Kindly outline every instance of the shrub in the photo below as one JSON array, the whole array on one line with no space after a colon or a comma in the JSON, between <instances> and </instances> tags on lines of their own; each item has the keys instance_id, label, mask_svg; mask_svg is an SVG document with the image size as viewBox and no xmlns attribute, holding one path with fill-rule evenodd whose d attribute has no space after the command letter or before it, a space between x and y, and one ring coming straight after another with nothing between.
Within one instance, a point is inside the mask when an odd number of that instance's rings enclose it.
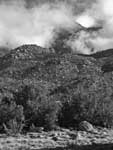
<instances>
[{"instance_id":1,"label":"shrub","mask_svg":"<svg viewBox=\"0 0 113 150\"><path fill-rule=\"evenodd\" d=\"M50 130L54 128L56 125L57 123L58 125L58 115L60 107L60 104L53 99L55 98L51 98L45 97L44 96L40 98L35 101L29 103L29 110L31 110L32 117L31 115L30 118L29 123L31 126L32 122L36 127L39 126L37 127L41 127L43 126L46 130Z\"/></svg>"},{"instance_id":2,"label":"shrub","mask_svg":"<svg viewBox=\"0 0 113 150\"><path fill-rule=\"evenodd\" d=\"M0 126L2 126L2 131L4 126L4 129L8 134L9 130L13 133L13 132L15 133L19 133L21 132L23 128L24 116L23 111L23 107L18 105L16 105L16 103L14 101L10 100L8 100L8 98L5 98L5 100L4 99L1 101L0 108ZM6 100L7 99L7 102Z\"/></svg>"},{"instance_id":3,"label":"shrub","mask_svg":"<svg viewBox=\"0 0 113 150\"><path fill-rule=\"evenodd\" d=\"M67 92L71 93L66 97L65 95L65 101L63 102L63 106L61 112L59 116L59 122L61 126L68 127L72 126L73 127L77 127L80 122L85 120L90 122L95 125L99 126L108 127L112 127L113 125L113 107L112 92L110 93L111 90L105 82L106 81L100 80L98 85L94 85L97 87L94 89L90 87L87 86L86 88L86 84L89 84L88 81L87 81L84 86L84 82L82 80L82 85L79 84L79 85L75 91L76 92L74 92L70 90ZM90 80L90 85L92 84ZM107 89L108 87L109 91ZM109 92L109 93L105 93L108 92ZM104 83L104 87L103 85Z\"/></svg>"},{"instance_id":4,"label":"shrub","mask_svg":"<svg viewBox=\"0 0 113 150\"><path fill-rule=\"evenodd\" d=\"M24 124L21 120L21 122L19 122L15 119L11 120L6 124L8 125L4 124L3 125L4 129L7 134L10 135L16 135L22 132L23 126L24 128Z\"/></svg>"}]
</instances>

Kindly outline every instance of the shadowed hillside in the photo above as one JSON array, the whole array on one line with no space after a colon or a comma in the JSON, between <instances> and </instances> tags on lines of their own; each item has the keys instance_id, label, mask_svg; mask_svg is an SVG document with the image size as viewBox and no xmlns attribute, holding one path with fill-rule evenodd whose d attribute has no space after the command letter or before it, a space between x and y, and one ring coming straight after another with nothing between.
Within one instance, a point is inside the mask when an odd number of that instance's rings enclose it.
<instances>
[{"instance_id":1,"label":"shadowed hillside","mask_svg":"<svg viewBox=\"0 0 113 150\"><path fill-rule=\"evenodd\" d=\"M113 104L112 100L113 96L113 86L112 70L108 73L104 74L103 69L104 64L103 57L96 60L93 56L97 54L90 56L79 55L71 53L56 54L53 50L49 49L45 49L34 45L25 45L15 49L11 51L0 59L0 115L1 129L3 132L3 123L10 127L9 121L14 119L18 122L24 118L25 124L24 129L28 131L31 127L33 125L37 127L44 126L45 130L48 129L52 129L58 126L67 127L72 127L77 128L78 124L83 120L87 120L95 125L110 127L112 126L112 115ZM113 57L107 55L106 61ZM3 113L6 111L8 113Z\"/></svg>"}]
</instances>

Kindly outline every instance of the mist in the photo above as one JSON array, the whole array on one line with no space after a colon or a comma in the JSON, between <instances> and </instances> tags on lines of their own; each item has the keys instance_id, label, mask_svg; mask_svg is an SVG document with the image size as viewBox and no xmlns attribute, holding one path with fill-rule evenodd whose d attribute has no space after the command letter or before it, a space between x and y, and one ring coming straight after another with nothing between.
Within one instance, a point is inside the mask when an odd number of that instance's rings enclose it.
<instances>
[{"instance_id":1,"label":"mist","mask_svg":"<svg viewBox=\"0 0 113 150\"><path fill-rule=\"evenodd\" d=\"M86 9L86 11L84 12L78 17L77 22L78 22L82 25L86 27L94 27L102 26L102 28L101 30L90 33L88 33L85 35L85 39L86 37L88 38L84 40L84 35L82 32L80 33L79 38L82 38L83 40L81 41L83 41L81 45L84 43L85 46L88 45L87 48L89 48L88 42L94 50L94 52L100 51L108 49L112 49L113 47L113 8L113 1L111 0L96 0L96 2L92 4L91 8L90 9ZM75 45L76 41L72 41L74 42L71 44ZM88 44L85 44L86 43Z\"/></svg>"},{"instance_id":2,"label":"mist","mask_svg":"<svg viewBox=\"0 0 113 150\"><path fill-rule=\"evenodd\" d=\"M56 34L55 32L54 34L54 30L59 30L59 28L69 28L67 29L74 27L75 22L73 21L75 20L71 10L72 9L68 7L68 12L67 10L67 6L56 4L49 4L37 5L36 7L30 8L29 9L25 7L25 5L22 0L21 4L17 2L12 4L5 3L1 3L0 8L0 46L4 46L13 48L23 44L36 44L43 47L47 47L51 44L52 40Z\"/></svg>"},{"instance_id":3,"label":"mist","mask_svg":"<svg viewBox=\"0 0 113 150\"><path fill-rule=\"evenodd\" d=\"M112 0L94 0L96 1L88 0L59 0L31 0L33 1L27 0L0 0L0 47L8 47L10 50L24 44L35 44L47 48L51 47L55 43L59 33L63 31L72 33L67 37L65 37L63 45L71 48L73 52L88 54L103 50L108 49L113 47L113 12L112 7L113 9L113 4ZM90 28L102 26L102 29L98 30L87 30Z\"/></svg>"},{"instance_id":4,"label":"mist","mask_svg":"<svg viewBox=\"0 0 113 150\"><path fill-rule=\"evenodd\" d=\"M76 21L76 18L79 13L84 11L86 7L86 5L88 5L89 0L88 0L84 3L83 1L75 0L69 0L71 1L65 0L60 1L52 0L54 1L48 0L32 0L34 1L26 0L1 0L0 3L0 47L6 47L10 49L12 49L24 44L36 44L43 47L48 48L54 43L56 38L58 37L58 33L61 31L65 29L67 31L79 30L80 27ZM66 46L68 42L69 41L66 41ZM69 46L72 48L72 45ZM70 41L69 37L68 40Z\"/></svg>"}]
</instances>

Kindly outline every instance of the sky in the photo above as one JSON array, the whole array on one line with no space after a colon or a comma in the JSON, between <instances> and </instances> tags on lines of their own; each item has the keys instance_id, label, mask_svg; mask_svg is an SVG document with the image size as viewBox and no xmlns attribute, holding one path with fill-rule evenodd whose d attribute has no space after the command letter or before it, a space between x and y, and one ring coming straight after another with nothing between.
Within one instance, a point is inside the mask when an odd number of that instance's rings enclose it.
<instances>
[{"instance_id":1,"label":"sky","mask_svg":"<svg viewBox=\"0 0 113 150\"><path fill-rule=\"evenodd\" d=\"M59 32L63 30L67 32L71 32L73 34L66 39L64 44L72 49L72 51L81 53L86 54L90 54L93 48L95 52L111 48L113 48L113 8L113 0L31 0L0 0L0 47L8 47L10 50L24 44L36 44L43 47L48 48L52 46L52 45L58 37ZM98 31L92 31L92 32L80 30L80 25L86 28L90 28L100 26L103 28ZM74 32L75 30L79 32L76 35Z\"/></svg>"}]
</instances>

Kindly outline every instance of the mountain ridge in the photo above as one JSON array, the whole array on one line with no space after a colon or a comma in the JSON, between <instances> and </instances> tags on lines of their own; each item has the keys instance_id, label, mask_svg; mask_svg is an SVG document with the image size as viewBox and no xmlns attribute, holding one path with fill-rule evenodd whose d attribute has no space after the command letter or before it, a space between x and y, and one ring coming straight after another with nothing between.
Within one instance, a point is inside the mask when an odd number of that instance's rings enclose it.
<instances>
[{"instance_id":1,"label":"mountain ridge","mask_svg":"<svg viewBox=\"0 0 113 150\"><path fill-rule=\"evenodd\" d=\"M25 119L29 121L27 128L33 123L37 126L42 126L47 124L44 117L48 117L46 119L51 119L49 123L53 120L52 124L56 122L55 118L59 119L58 120L57 124L67 128L74 125L87 118L89 122L95 125L100 125L104 126L104 121L102 116L99 120L98 115L95 117L96 111L103 110L97 107L102 107L103 105L96 104L104 101L109 102L109 106L113 105L112 104L113 90L113 77L112 79L113 70L105 71L102 67L107 63L103 61L103 58L97 59L93 57L84 55L76 54L71 52L61 54L53 52L45 52L46 49L32 45L31 46L27 45L28 50L25 46L21 46L5 55L0 59L0 91L1 101L8 100L22 106L24 111ZM43 115L43 111L46 109L48 116L45 116L45 112ZM57 110L59 115L62 114L61 116L57 116ZM42 116L39 118L41 110ZM91 113L86 113L86 111L91 111ZM39 53L37 48L41 49ZM111 117L113 111L110 111ZM110 123L109 119L106 124ZM95 109L93 104L95 101ZM113 108L105 108L109 110ZM100 111L100 115L104 115ZM81 111L78 110L79 106ZM109 57L105 58L109 60ZM69 112L65 111L69 109ZM0 111L2 111L1 108L0 106ZM94 121L93 118L96 118ZM33 118L30 117L33 116Z\"/></svg>"}]
</instances>

